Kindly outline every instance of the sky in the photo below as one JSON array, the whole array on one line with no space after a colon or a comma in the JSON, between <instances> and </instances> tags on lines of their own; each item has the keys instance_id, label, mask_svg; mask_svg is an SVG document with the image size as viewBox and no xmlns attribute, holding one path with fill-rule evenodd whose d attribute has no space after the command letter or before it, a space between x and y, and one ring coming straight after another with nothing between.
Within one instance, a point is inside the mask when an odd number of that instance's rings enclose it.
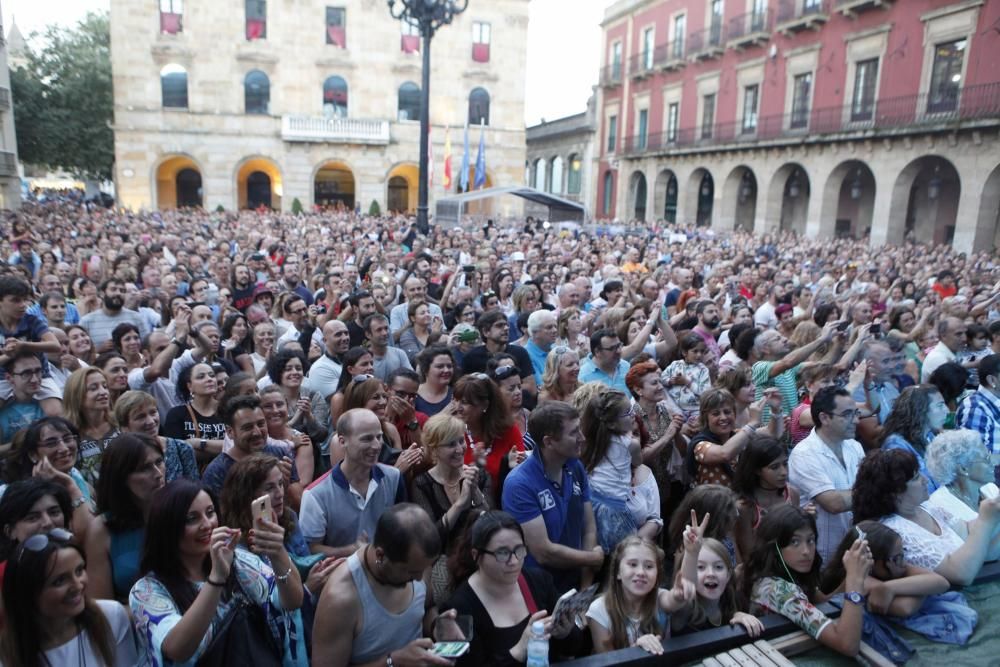
<instances>
[{"instance_id":1,"label":"sky","mask_svg":"<svg viewBox=\"0 0 1000 667\"><path fill-rule=\"evenodd\" d=\"M611 0L531 0L527 52L525 121L528 126L538 123L543 118L550 120L582 112L597 80L600 56L600 21ZM25 38L33 31L41 32L52 23L72 26L90 10L108 10L110 0L1 0L4 31L8 30L13 17ZM492 0L470 0L470 3L488 2Z\"/></svg>"}]
</instances>

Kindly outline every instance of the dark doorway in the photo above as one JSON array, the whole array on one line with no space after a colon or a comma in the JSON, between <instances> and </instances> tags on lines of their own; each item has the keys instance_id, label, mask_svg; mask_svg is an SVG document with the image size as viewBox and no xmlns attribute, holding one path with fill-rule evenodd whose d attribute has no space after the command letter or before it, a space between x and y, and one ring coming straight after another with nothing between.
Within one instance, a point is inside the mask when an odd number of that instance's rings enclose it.
<instances>
[{"instance_id":1,"label":"dark doorway","mask_svg":"<svg viewBox=\"0 0 1000 667\"><path fill-rule=\"evenodd\" d=\"M257 171L250 174L247 180L247 206L251 209L256 209L262 206L268 208L272 208L271 178L264 172Z\"/></svg>"},{"instance_id":2,"label":"dark doorway","mask_svg":"<svg viewBox=\"0 0 1000 667\"><path fill-rule=\"evenodd\" d=\"M403 213L409 211L409 186L407 181L404 177L398 176L394 176L390 178L388 185L388 194L387 209L392 212Z\"/></svg>"},{"instance_id":3,"label":"dark doorway","mask_svg":"<svg viewBox=\"0 0 1000 667\"><path fill-rule=\"evenodd\" d=\"M186 168L179 171L176 178L177 207L200 207L203 205L202 196L202 179L199 172L190 168Z\"/></svg>"}]
</instances>

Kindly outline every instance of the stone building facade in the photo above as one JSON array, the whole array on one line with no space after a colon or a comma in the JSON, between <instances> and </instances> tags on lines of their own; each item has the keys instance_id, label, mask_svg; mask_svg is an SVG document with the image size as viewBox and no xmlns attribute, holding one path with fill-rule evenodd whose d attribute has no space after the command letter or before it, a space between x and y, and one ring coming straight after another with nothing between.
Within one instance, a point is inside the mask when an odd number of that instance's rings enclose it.
<instances>
[{"instance_id":1,"label":"stone building facade","mask_svg":"<svg viewBox=\"0 0 1000 667\"><path fill-rule=\"evenodd\" d=\"M619 0L605 11L598 108L599 148L596 163L595 210L598 217L638 218L763 231L793 230L811 237L869 234L872 244L899 243L905 238L951 244L962 250L990 249L1000 243L1000 73L996 63L1000 39L1000 3L977 0Z\"/></svg>"},{"instance_id":2,"label":"stone building facade","mask_svg":"<svg viewBox=\"0 0 1000 667\"><path fill-rule=\"evenodd\" d=\"M0 24L0 209L17 209L21 204L21 184L18 163L16 137L12 102L10 76L8 65L8 46L3 27ZM19 31L13 35L21 40Z\"/></svg>"},{"instance_id":3,"label":"stone building facade","mask_svg":"<svg viewBox=\"0 0 1000 667\"><path fill-rule=\"evenodd\" d=\"M303 207L339 205L367 210L373 200L384 210L413 211L417 201L422 42L413 29L391 18L384 0L162 0L158 3L111 0L112 65L115 103L115 180L120 203L131 208L168 208L189 205L232 209L265 206L288 211L297 198ZM487 186L520 184L525 161L524 88L528 0L471 0L468 9L433 38L430 108L433 177L431 196L442 195L446 131L450 127L454 181L448 192L456 192L462 155L462 127L469 121L471 163L475 164L481 121L485 132Z\"/></svg>"},{"instance_id":4,"label":"stone building facade","mask_svg":"<svg viewBox=\"0 0 1000 667\"><path fill-rule=\"evenodd\" d=\"M593 171L596 154L595 138L597 129L596 98L591 96L585 112L551 121L544 121L526 129L527 155L525 183L531 187L584 205L588 210L588 214L592 214L593 190Z\"/></svg>"}]
</instances>

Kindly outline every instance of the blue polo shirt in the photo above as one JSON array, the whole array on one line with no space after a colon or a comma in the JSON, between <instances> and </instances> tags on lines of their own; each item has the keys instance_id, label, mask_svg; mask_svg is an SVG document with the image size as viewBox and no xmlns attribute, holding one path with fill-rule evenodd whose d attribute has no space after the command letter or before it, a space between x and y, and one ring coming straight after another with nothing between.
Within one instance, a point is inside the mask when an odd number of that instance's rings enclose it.
<instances>
[{"instance_id":1,"label":"blue polo shirt","mask_svg":"<svg viewBox=\"0 0 1000 667\"><path fill-rule=\"evenodd\" d=\"M589 482L583 465L579 459L571 459L563 466L561 483L556 484L546 477L542 461L537 449L509 474L503 484L502 509L510 514L522 525L542 515L550 542L576 549L582 549L584 529L584 506L591 501ZM547 567L547 571L553 576L557 590L561 593L579 585L580 568L562 569ZM525 565L539 568L539 564L530 553L526 558Z\"/></svg>"},{"instance_id":2,"label":"blue polo shirt","mask_svg":"<svg viewBox=\"0 0 1000 667\"><path fill-rule=\"evenodd\" d=\"M592 356L585 359L581 365L579 373L579 378L582 383L593 381L598 381L612 388L624 392L627 397L631 395L625 382L625 378L630 366L625 360L620 360L614 375L610 375L605 372L596 366Z\"/></svg>"},{"instance_id":3,"label":"blue polo shirt","mask_svg":"<svg viewBox=\"0 0 1000 667\"><path fill-rule=\"evenodd\" d=\"M537 387L542 387L542 378L544 371L548 351L544 350L534 343L533 341L529 340L524 349L526 350L531 361Z\"/></svg>"}]
</instances>

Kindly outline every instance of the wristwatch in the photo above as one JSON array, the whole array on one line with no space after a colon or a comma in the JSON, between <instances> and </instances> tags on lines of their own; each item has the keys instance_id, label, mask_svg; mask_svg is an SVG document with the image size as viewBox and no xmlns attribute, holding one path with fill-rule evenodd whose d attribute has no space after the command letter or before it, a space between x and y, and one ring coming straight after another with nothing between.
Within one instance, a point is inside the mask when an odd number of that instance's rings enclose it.
<instances>
[{"instance_id":1,"label":"wristwatch","mask_svg":"<svg viewBox=\"0 0 1000 667\"><path fill-rule=\"evenodd\" d=\"M199 440L199 451L203 452L206 451L207 444L207 440L203 438Z\"/></svg>"},{"instance_id":2,"label":"wristwatch","mask_svg":"<svg viewBox=\"0 0 1000 667\"><path fill-rule=\"evenodd\" d=\"M856 591L851 591L844 594L844 599L856 605L863 607L866 605L866 598L867 597Z\"/></svg>"},{"instance_id":3,"label":"wristwatch","mask_svg":"<svg viewBox=\"0 0 1000 667\"><path fill-rule=\"evenodd\" d=\"M414 431L419 427L419 422L415 419L413 420L412 420L406 424L407 429Z\"/></svg>"}]
</instances>

